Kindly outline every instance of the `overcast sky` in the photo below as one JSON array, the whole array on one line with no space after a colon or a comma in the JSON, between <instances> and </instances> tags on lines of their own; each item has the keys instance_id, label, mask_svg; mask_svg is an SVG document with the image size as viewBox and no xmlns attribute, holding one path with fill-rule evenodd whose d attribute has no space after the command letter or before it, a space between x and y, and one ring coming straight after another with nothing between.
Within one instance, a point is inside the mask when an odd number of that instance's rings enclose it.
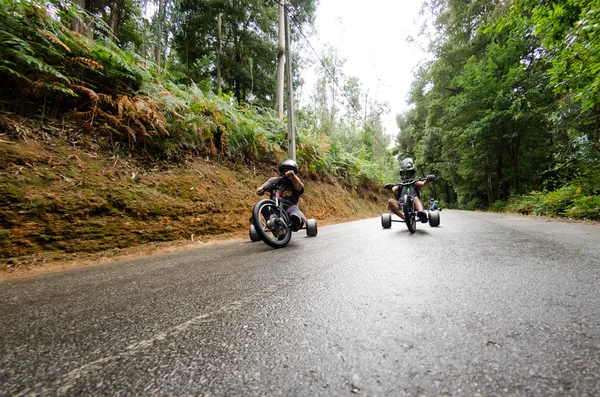
<instances>
[{"instance_id":1,"label":"overcast sky","mask_svg":"<svg viewBox=\"0 0 600 397\"><path fill-rule=\"evenodd\" d=\"M421 7L421 0L373 0L369 1L347 0L319 0L316 16L316 24L319 36L309 38L312 45L320 54L324 44L328 43L337 48L341 56L346 59L344 71L347 76L356 76L360 81L364 92L368 90L370 99L376 95L378 102L388 102L391 110L383 119L387 134L394 136L398 133L394 117L407 109L406 99L413 77L413 69L425 55L416 45L407 43L407 37L411 35L416 36L420 26L419 11ZM312 92L314 83L314 72L306 69L303 73L306 83L302 90L304 99Z\"/></svg>"}]
</instances>

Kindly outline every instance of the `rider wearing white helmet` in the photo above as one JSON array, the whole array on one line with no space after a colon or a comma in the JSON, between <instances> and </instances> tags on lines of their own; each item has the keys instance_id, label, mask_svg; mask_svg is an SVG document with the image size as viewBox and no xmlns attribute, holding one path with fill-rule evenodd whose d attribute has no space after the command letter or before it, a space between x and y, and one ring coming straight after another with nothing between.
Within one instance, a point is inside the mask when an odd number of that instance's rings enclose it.
<instances>
[{"instance_id":1,"label":"rider wearing white helmet","mask_svg":"<svg viewBox=\"0 0 600 397\"><path fill-rule=\"evenodd\" d=\"M425 187L435 178L433 175L428 175L426 180L416 182L415 185L416 194L414 200L414 206L417 211L417 215L422 223L427 223L427 215L424 211L424 206L420 198L420 192ZM404 195L402 186L396 185L390 188L395 195L395 199L388 199L388 205L390 210L404 220L406 219L402 211L402 206L399 200ZM413 179L416 174L416 169L412 158L405 158L401 164L400 177L403 182L407 182Z\"/></svg>"}]
</instances>

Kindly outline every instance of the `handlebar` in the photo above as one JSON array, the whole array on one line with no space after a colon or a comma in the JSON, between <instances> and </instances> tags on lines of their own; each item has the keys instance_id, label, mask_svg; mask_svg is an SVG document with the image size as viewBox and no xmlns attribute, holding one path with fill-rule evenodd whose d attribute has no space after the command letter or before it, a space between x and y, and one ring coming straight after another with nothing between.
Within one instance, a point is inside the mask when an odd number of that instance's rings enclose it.
<instances>
[{"instance_id":1,"label":"handlebar","mask_svg":"<svg viewBox=\"0 0 600 397\"><path fill-rule=\"evenodd\" d=\"M384 189L389 190L396 186L406 186L414 184L417 182L426 181L432 181L436 179L435 175L428 175L427 177L423 177L415 179L405 182L401 182L390 184L392 183L388 183L384 185Z\"/></svg>"},{"instance_id":2,"label":"handlebar","mask_svg":"<svg viewBox=\"0 0 600 397\"><path fill-rule=\"evenodd\" d=\"M384 188L389 189L393 188L395 186L405 186L413 184L417 182L424 181L428 179L425 177L420 177L422 178L415 179L405 182L401 182L390 184L388 184L384 185Z\"/></svg>"},{"instance_id":3,"label":"handlebar","mask_svg":"<svg viewBox=\"0 0 600 397\"><path fill-rule=\"evenodd\" d=\"M426 177L422 177L420 178L414 179L410 181L404 182L400 182L393 185L401 186L405 186L418 182L422 181L426 181L427 179Z\"/></svg>"},{"instance_id":4,"label":"handlebar","mask_svg":"<svg viewBox=\"0 0 600 397\"><path fill-rule=\"evenodd\" d=\"M264 192L271 192L277 188L278 188L280 184L284 181L285 177L279 177L279 179L278 179L269 185L267 185L264 189L263 188Z\"/></svg>"}]
</instances>

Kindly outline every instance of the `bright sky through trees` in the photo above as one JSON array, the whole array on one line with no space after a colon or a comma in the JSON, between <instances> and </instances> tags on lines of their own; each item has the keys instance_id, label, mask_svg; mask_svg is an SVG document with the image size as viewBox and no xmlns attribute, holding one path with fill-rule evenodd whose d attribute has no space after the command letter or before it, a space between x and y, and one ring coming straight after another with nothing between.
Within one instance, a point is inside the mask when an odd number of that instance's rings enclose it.
<instances>
[{"instance_id":1,"label":"bright sky through trees","mask_svg":"<svg viewBox=\"0 0 600 397\"><path fill-rule=\"evenodd\" d=\"M352 0L320 0L317 10L316 24L318 36L310 38L312 46L320 53L324 45L328 43L337 48L341 57L346 58L345 75L359 77L364 92L368 91L369 98L375 98L379 102L389 102L391 112L382 118L387 134L395 136L397 132L395 116L407 109L406 98L413 78L412 70L425 55L416 44L407 43L407 36L416 37L421 24L419 16L421 0L376 0L368 2ZM306 84L302 91L303 98L308 98L314 83L314 71L306 68L303 73Z\"/></svg>"}]
</instances>

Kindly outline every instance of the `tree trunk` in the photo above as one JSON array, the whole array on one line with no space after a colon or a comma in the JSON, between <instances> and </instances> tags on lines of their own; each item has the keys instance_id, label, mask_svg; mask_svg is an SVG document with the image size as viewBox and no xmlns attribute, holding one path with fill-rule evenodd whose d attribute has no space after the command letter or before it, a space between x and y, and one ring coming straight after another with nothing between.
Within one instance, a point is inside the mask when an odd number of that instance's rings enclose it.
<instances>
[{"instance_id":1,"label":"tree trunk","mask_svg":"<svg viewBox=\"0 0 600 397\"><path fill-rule=\"evenodd\" d=\"M72 31L80 34L84 34L85 30L84 24L82 20L78 18L74 17L71 22L71 29ZM74 0L74 3L82 9L85 10L86 1L84 0Z\"/></svg>"},{"instance_id":2,"label":"tree trunk","mask_svg":"<svg viewBox=\"0 0 600 397\"><path fill-rule=\"evenodd\" d=\"M448 203L454 203L454 197L452 193L448 184L448 183L445 184L445 188L446 198Z\"/></svg>"},{"instance_id":3,"label":"tree trunk","mask_svg":"<svg viewBox=\"0 0 600 397\"><path fill-rule=\"evenodd\" d=\"M234 80L234 93L237 100L238 105L240 105L243 101L241 97L242 93L241 81L240 81L239 77L235 77ZM238 52L237 54L236 52L235 59L236 64L240 64L241 62L241 56Z\"/></svg>"},{"instance_id":4,"label":"tree trunk","mask_svg":"<svg viewBox=\"0 0 600 397\"><path fill-rule=\"evenodd\" d=\"M496 194L495 199L498 200L502 200L506 198L505 192L506 190L504 185L503 187L503 181L502 183L503 177L502 164L503 158L501 154L497 159L496 172L497 183L496 186Z\"/></svg>"},{"instance_id":5,"label":"tree trunk","mask_svg":"<svg viewBox=\"0 0 600 397\"><path fill-rule=\"evenodd\" d=\"M85 36L91 39L93 38L93 19L86 21L80 18L72 18L71 25L71 31L75 32ZM94 8L94 0L74 0L74 3L81 9L86 11L91 14L93 14Z\"/></svg>"},{"instance_id":6,"label":"tree trunk","mask_svg":"<svg viewBox=\"0 0 600 397\"><path fill-rule=\"evenodd\" d=\"M520 148L520 136L516 136L513 141L514 152L513 157L513 184L514 194L519 194L520 184L519 185L520 180L519 176L519 157L518 159Z\"/></svg>"},{"instance_id":7,"label":"tree trunk","mask_svg":"<svg viewBox=\"0 0 600 397\"><path fill-rule=\"evenodd\" d=\"M487 174L487 186L488 206L492 207L494 203L493 185L492 180L492 173L490 168L488 167L486 172Z\"/></svg>"},{"instance_id":8,"label":"tree trunk","mask_svg":"<svg viewBox=\"0 0 600 397\"><path fill-rule=\"evenodd\" d=\"M154 56L158 75L161 73L161 68L162 46L162 26L164 18L164 0L159 0L159 4L157 22L157 43L154 49Z\"/></svg>"},{"instance_id":9,"label":"tree trunk","mask_svg":"<svg viewBox=\"0 0 600 397\"><path fill-rule=\"evenodd\" d=\"M111 11L109 23L110 29L108 39L115 42L119 27L120 27L123 2L119 0L114 0L111 4Z\"/></svg>"},{"instance_id":10,"label":"tree trunk","mask_svg":"<svg viewBox=\"0 0 600 397\"><path fill-rule=\"evenodd\" d=\"M332 69L332 82L330 86L331 92L331 97L332 101L330 111L330 123L328 135L332 135L335 129L336 107L336 100L337 96L336 87L336 67L337 59L336 57L334 65Z\"/></svg>"},{"instance_id":11,"label":"tree trunk","mask_svg":"<svg viewBox=\"0 0 600 397\"><path fill-rule=\"evenodd\" d=\"M276 109L278 119L283 119L284 85L285 57L285 23L284 19L285 11L285 0L280 0L279 7L278 43L277 64L276 103Z\"/></svg>"},{"instance_id":12,"label":"tree trunk","mask_svg":"<svg viewBox=\"0 0 600 397\"><path fill-rule=\"evenodd\" d=\"M217 92L221 92L222 82L221 83L222 76L222 67L221 63L222 51L222 14L219 14L217 20L217 47L218 45L217 52Z\"/></svg>"},{"instance_id":13,"label":"tree trunk","mask_svg":"<svg viewBox=\"0 0 600 397\"><path fill-rule=\"evenodd\" d=\"M594 113L596 117L596 125L594 141L597 148L600 149L600 103L597 103L594 107Z\"/></svg>"}]
</instances>

